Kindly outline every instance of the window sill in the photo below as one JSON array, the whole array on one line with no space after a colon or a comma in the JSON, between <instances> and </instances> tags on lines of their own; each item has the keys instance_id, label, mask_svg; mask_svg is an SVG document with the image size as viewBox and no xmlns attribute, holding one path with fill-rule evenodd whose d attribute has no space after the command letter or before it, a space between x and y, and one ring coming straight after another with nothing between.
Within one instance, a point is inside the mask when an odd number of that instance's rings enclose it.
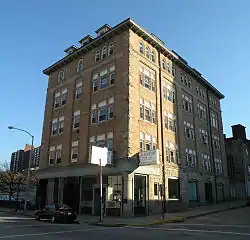
<instances>
[{"instance_id":1,"label":"window sill","mask_svg":"<svg viewBox=\"0 0 250 240\"><path fill-rule=\"evenodd\" d=\"M140 121L142 121L154 126L157 126L157 124L144 119L140 118L139 122Z\"/></svg>"},{"instance_id":2,"label":"window sill","mask_svg":"<svg viewBox=\"0 0 250 240\"><path fill-rule=\"evenodd\" d=\"M111 118L113 119L110 119L102 121L95 123L91 123L92 126L95 126L100 125L107 122L111 121L115 118Z\"/></svg>"},{"instance_id":3,"label":"window sill","mask_svg":"<svg viewBox=\"0 0 250 240\"><path fill-rule=\"evenodd\" d=\"M93 92L93 89L92 91L92 95L94 95L98 94L98 93L109 89L115 86L115 84L111 85L110 85L105 88L99 89L98 90Z\"/></svg>"},{"instance_id":4,"label":"window sill","mask_svg":"<svg viewBox=\"0 0 250 240\"><path fill-rule=\"evenodd\" d=\"M59 106L61 107L53 108L53 112L63 108L67 105L66 104L64 105Z\"/></svg>"},{"instance_id":5,"label":"window sill","mask_svg":"<svg viewBox=\"0 0 250 240\"><path fill-rule=\"evenodd\" d=\"M53 137L58 136L63 134L63 131L62 133L54 134L56 135L51 135L51 137Z\"/></svg>"},{"instance_id":6,"label":"window sill","mask_svg":"<svg viewBox=\"0 0 250 240\"><path fill-rule=\"evenodd\" d=\"M153 91L150 89L142 85L141 84L140 82L140 87L141 87L146 90L154 94L156 94L156 90L154 91Z\"/></svg>"}]
</instances>

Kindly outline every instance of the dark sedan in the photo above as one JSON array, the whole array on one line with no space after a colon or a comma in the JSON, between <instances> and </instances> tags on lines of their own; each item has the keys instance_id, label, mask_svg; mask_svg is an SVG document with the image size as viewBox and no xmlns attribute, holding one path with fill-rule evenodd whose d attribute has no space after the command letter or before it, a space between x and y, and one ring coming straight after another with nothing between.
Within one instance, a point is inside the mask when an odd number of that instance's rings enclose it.
<instances>
[{"instance_id":1,"label":"dark sedan","mask_svg":"<svg viewBox=\"0 0 250 240\"><path fill-rule=\"evenodd\" d=\"M72 209L72 208L67 205L63 204L63 205L54 204L50 204L50 205L45 206L45 208L40 210L37 210L35 213L35 217L38 221L42 219L50 220L52 223L61 222L77 222L77 215Z\"/></svg>"}]
</instances>

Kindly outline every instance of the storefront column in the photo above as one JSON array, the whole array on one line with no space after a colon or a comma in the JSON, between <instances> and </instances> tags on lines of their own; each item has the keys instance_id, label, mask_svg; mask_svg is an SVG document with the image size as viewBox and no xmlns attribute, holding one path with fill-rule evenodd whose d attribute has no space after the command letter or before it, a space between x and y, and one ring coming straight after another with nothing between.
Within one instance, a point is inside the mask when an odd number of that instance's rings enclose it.
<instances>
[{"instance_id":1,"label":"storefront column","mask_svg":"<svg viewBox=\"0 0 250 240\"><path fill-rule=\"evenodd\" d=\"M47 192L47 204L51 204L53 203L54 191L54 179L48 179Z\"/></svg>"},{"instance_id":2,"label":"storefront column","mask_svg":"<svg viewBox=\"0 0 250 240\"><path fill-rule=\"evenodd\" d=\"M65 179L61 178L59 180L59 187L58 198L58 202L61 204L63 204L63 199L64 185L64 180Z\"/></svg>"},{"instance_id":3,"label":"storefront column","mask_svg":"<svg viewBox=\"0 0 250 240\"><path fill-rule=\"evenodd\" d=\"M124 181L123 198L123 211L122 215L125 216L132 216L134 215L133 206L133 176L132 174L124 173L123 175Z\"/></svg>"}]
</instances>

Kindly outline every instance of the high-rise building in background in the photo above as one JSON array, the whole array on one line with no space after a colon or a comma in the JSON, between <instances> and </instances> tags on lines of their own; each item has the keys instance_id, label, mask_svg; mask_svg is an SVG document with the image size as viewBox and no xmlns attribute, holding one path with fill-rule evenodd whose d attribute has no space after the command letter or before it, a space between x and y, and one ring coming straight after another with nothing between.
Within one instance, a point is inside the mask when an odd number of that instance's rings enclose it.
<instances>
[{"instance_id":1,"label":"high-rise building in background","mask_svg":"<svg viewBox=\"0 0 250 240\"><path fill-rule=\"evenodd\" d=\"M129 18L112 28L107 23L96 31L96 38L88 35L79 41L80 47L72 46L65 50L66 56L43 71L49 77L42 136L41 159L37 175L40 179L40 195L44 204L56 201L63 202L85 213L99 214L100 208L99 202L100 190L98 175L99 168L90 164L91 150L92 145L108 148L109 165L103 168L104 179L105 214L129 215L157 213L161 208L161 195L159 190L164 186L163 193L165 193L167 210L184 208L194 204L204 204L223 200L228 197L228 183L220 102L225 97L194 68L176 52L169 50L157 36L148 32ZM137 162L140 155L140 163Z\"/></svg>"},{"instance_id":2,"label":"high-rise building in background","mask_svg":"<svg viewBox=\"0 0 250 240\"><path fill-rule=\"evenodd\" d=\"M26 143L24 150L19 150L15 152L12 153L11 158L10 166L10 170L14 172L20 172L23 170L28 168L29 166L29 162L31 151L31 145L27 144ZM33 150L31 166L32 168L36 168L39 166L40 152L40 146L38 147L34 147Z\"/></svg>"}]
</instances>

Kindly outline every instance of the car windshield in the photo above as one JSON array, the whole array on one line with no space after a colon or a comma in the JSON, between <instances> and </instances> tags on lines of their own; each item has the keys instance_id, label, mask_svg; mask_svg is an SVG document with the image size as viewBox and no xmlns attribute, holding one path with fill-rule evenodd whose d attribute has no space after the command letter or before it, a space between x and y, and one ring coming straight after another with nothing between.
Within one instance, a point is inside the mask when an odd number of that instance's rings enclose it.
<instances>
[{"instance_id":1,"label":"car windshield","mask_svg":"<svg viewBox=\"0 0 250 240\"><path fill-rule=\"evenodd\" d=\"M65 209L69 210L73 209L69 206L65 204L64 204L60 206L59 205L59 209Z\"/></svg>"}]
</instances>

